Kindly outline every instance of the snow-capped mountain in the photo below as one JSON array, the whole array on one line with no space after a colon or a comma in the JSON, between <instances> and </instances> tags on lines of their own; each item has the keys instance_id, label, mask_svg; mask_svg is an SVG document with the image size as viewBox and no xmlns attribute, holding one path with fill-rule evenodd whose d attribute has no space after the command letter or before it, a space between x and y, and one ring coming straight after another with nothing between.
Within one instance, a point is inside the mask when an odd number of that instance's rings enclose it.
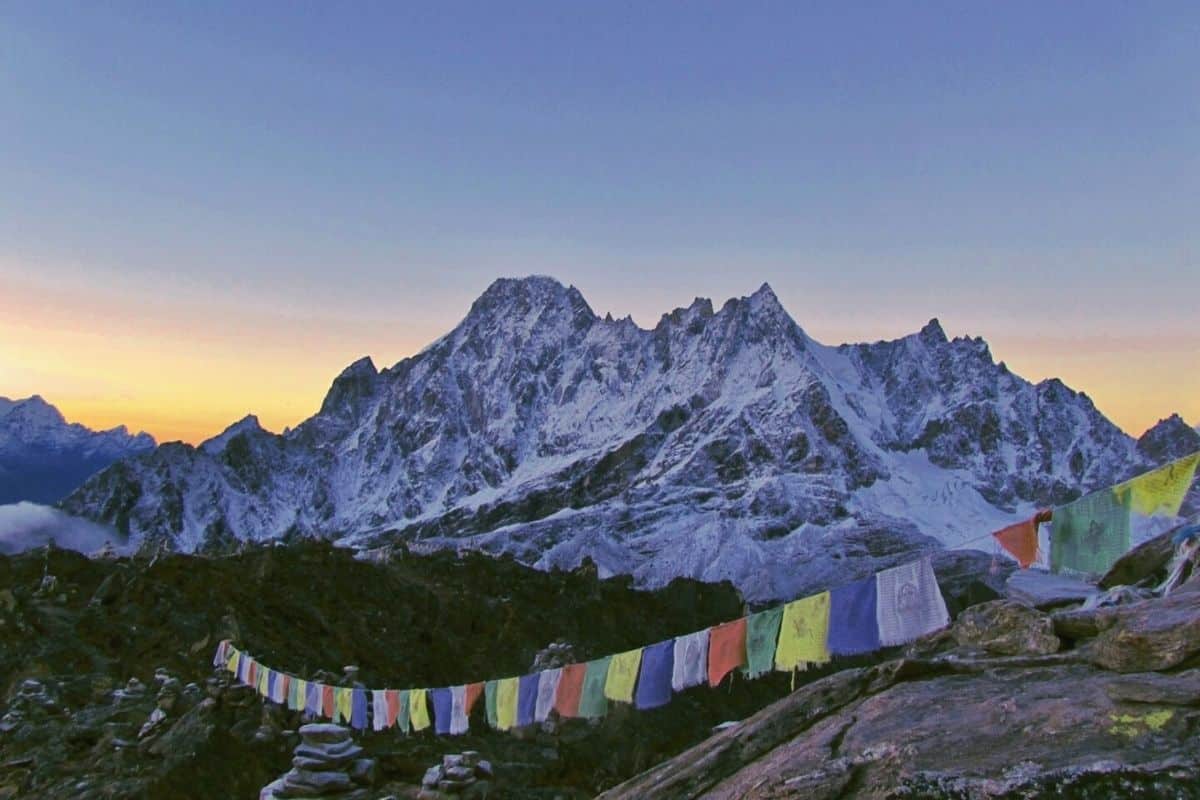
<instances>
[{"instance_id":1,"label":"snow-capped mountain","mask_svg":"<svg viewBox=\"0 0 1200 800\"><path fill-rule=\"evenodd\" d=\"M1153 460L1081 395L1054 379L1033 385L995 363L983 339L948 339L936 320L901 340L830 347L811 339L787 314L768 285L715 311L703 298L663 316L653 330L595 314L576 289L539 277L498 280L476 301L460 325L421 352L381 372L365 357L338 375L317 414L281 436L266 432L251 417L197 449L176 443L119 463L89 481L63 504L68 511L117 525L139 542L188 550L226 548L237 541L322 534L363 548L391 542L504 551L545 568L574 566L589 555L604 572L631 572L641 584L658 585L678 575L735 580L753 600L781 597L903 557L915 549L974 540L1039 504L1061 501L1130 475Z\"/></svg>"},{"instance_id":2,"label":"snow-capped mountain","mask_svg":"<svg viewBox=\"0 0 1200 800\"><path fill-rule=\"evenodd\" d=\"M106 431L94 431L80 424L68 423L57 409L37 394L24 400L16 400L0 397L0 505L25 500L46 503L57 502L74 490L88 477L124 457L153 450L156 442L146 433L131 435L123 425Z\"/></svg>"}]
</instances>

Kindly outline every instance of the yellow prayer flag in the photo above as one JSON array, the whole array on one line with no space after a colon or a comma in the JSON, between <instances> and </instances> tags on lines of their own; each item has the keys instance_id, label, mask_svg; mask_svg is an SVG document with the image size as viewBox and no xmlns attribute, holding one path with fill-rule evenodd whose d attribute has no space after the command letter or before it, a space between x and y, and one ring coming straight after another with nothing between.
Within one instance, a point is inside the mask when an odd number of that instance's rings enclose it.
<instances>
[{"instance_id":1,"label":"yellow prayer flag","mask_svg":"<svg viewBox=\"0 0 1200 800\"><path fill-rule=\"evenodd\" d=\"M830 610L830 593L826 591L816 595L799 599L785 605L775 659L776 670L805 669L807 665L825 663L830 660L827 644Z\"/></svg>"},{"instance_id":2,"label":"yellow prayer flag","mask_svg":"<svg viewBox=\"0 0 1200 800\"><path fill-rule=\"evenodd\" d=\"M607 698L616 701L632 703L639 668L642 656L642 647L615 655L611 659L605 685L604 693Z\"/></svg>"},{"instance_id":3,"label":"yellow prayer flag","mask_svg":"<svg viewBox=\"0 0 1200 800\"><path fill-rule=\"evenodd\" d=\"M353 690L348 687L335 687L335 709L334 722L344 721L349 722L351 718L352 712Z\"/></svg>"},{"instance_id":4,"label":"yellow prayer flag","mask_svg":"<svg viewBox=\"0 0 1200 800\"><path fill-rule=\"evenodd\" d=\"M1190 456L1169 463L1159 468L1114 487L1118 497L1127 490L1131 495L1131 508L1133 512L1145 516L1163 515L1168 516L1177 515L1194 478L1200 459L1200 451Z\"/></svg>"},{"instance_id":5,"label":"yellow prayer flag","mask_svg":"<svg viewBox=\"0 0 1200 800\"><path fill-rule=\"evenodd\" d=\"M295 693L297 700L297 710L303 710L307 702L307 694L308 680L296 678L295 680L296 684Z\"/></svg>"},{"instance_id":6,"label":"yellow prayer flag","mask_svg":"<svg viewBox=\"0 0 1200 800\"><path fill-rule=\"evenodd\" d=\"M409 693L409 713L413 731L420 731L428 728L431 724L427 703L427 691L423 689L411 689Z\"/></svg>"},{"instance_id":7,"label":"yellow prayer flag","mask_svg":"<svg viewBox=\"0 0 1200 800\"><path fill-rule=\"evenodd\" d=\"M503 731L509 730L516 724L519 689L519 678L513 677L499 680L497 686L496 704L497 714L497 727Z\"/></svg>"},{"instance_id":8,"label":"yellow prayer flag","mask_svg":"<svg viewBox=\"0 0 1200 800\"><path fill-rule=\"evenodd\" d=\"M258 693L263 697L267 697L269 690L269 678L270 668L260 667L258 672L257 689Z\"/></svg>"},{"instance_id":9,"label":"yellow prayer flag","mask_svg":"<svg viewBox=\"0 0 1200 800\"><path fill-rule=\"evenodd\" d=\"M227 672L228 671L236 676L240 667L242 655L240 651L234 649L226 665Z\"/></svg>"}]
</instances>

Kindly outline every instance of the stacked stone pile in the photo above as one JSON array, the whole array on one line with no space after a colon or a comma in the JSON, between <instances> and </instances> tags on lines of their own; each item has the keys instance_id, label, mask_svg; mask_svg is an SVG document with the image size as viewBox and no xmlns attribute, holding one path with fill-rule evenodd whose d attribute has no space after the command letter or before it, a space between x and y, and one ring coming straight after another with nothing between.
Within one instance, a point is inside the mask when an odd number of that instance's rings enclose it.
<instances>
[{"instance_id":1,"label":"stacked stone pile","mask_svg":"<svg viewBox=\"0 0 1200 800\"><path fill-rule=\"evenodd\" d=\"M419 800L442 800L446 798L460 798L464 800L485 800L489 793L493 772L491 764L487 761L481 759L479 753L474 751L467 751L461 754L448 754L443 757L442 763L429 769L423 779Z\"/></svg>"},{"instance_id":2,"label":"stacked stone pile","mask_svg":"<svg viewBox=\"0 0 1200 800\"><path fill-rule=\"evenodd\" d=\"M376 775L375 760L362 757L363 750L352 741L350 729L339 725L314 723L301 726L299 732L301 743L296 749L291 770L261 790L259 800L286 800L290 798L338 798L342 800L364 800L369 796L366 788L374 782Z\"/></svg>"}]
</instances>

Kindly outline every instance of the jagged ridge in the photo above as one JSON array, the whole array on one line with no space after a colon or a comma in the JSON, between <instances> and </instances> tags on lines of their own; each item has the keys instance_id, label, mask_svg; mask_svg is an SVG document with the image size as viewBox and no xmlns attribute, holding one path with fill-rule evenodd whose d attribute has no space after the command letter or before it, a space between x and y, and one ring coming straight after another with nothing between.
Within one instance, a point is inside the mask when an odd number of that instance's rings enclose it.
<instances>
[{"instance_id":1,"label":"jagged ridge","mask_svg":"<svg viewBox=\"0 0 1200 800\"><path fill-rule=\"evenodd\" d=\"M509 552L540 567L573 566L588 554L606 571L632 572L642 584L658 585L677 575L736 582L757 600L782 596L844 576L848 559L864 572L880 564L868 541L899 551L958 541L977 535L1036 504L1060 501L1133 473L1153 457L1099 413L1088 397L1052 380L1033 385L995 363L983 339L948 339L935 319L920 332L894 341L827 347L806 336L765 283L754 295L729 300L717 312L705 298L663 316L652 330L595 314L576 288L538 277L495 281L449 334L383 372L363 358L337 376L318 414L281 436L244 421L198 449L174 443L120 463L90 481L63 504L72 512L115 524L139 541L187 550L225 548L238 540L321 535L364 546L399 540Z\"/></svg>"}]
</instances>

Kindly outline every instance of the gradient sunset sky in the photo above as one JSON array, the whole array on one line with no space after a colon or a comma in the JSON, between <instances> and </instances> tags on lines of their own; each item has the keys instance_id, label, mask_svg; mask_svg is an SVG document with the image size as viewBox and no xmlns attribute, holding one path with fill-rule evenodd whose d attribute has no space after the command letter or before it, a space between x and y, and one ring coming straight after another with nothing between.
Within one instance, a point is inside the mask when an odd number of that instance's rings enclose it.
<instances>
[{"instance_id":1,"label":"gradient sunset sky","mask_svg":"<svg viewBox=\"0 0 1200 800\"><path fill-rule=\"evenodd\" d=\"M872 3L857 10L803 3L143 3L7 2L0 10L0 396L43 395L73 420L101 428L123 423L167 440L201 441L251 411L275 431L313 414L335 374L362 354L389 366L450 329L494 277L542 273L578 286L594 309L652 326L661 314L700 295L722 302L768 282L806 332L825 343L895 338L938 316L950 335L984 336L996 357L1030 380L1059 376L1134 436L1173 411L1200 423L1200 3L1033 3Z\"/></svg>"}]
</instances>

